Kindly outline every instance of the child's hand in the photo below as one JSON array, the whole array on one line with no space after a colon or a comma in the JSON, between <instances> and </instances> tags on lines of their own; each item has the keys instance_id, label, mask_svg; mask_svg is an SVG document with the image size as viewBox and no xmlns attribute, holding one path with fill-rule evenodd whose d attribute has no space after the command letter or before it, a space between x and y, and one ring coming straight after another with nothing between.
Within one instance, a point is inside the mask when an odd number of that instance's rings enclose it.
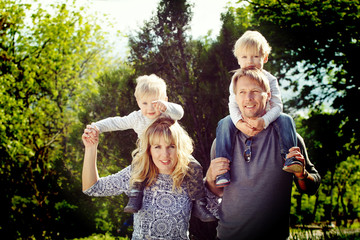
<instances>
[{"instance_id":1,"label":"child's hand","mask_svg":"<svg viewBox=\"0 0 360 240\"><path fill-rule=\"evenodd\" d=\"M167 107L162 101L158 100L157 101L153 101L152 103L154 108L161 112L162 113L164 113L167 109Z\"/></svg>"},{"instance_id":2,"label":"child's hand","mask_svg":"<svg viewBox=\"0 0 360 240\"><path fill-rule=\"evenodd\" d=\"M236 125L237 130L238 129L245 134L249 136L254 136L260 132L262 130L257 130L257 129L252 127L251 125L246 122L242 120L239 120Z\"/></svg>"},{"instance_id":3,"label":"child's hand","mask_svg":"<svg viewBox=\"0 0 360 240\"><path fill-rule=\"evenodd\" d=\"M248 119L247 122L252 128L256 128L255 129L260 131L264 129L265 125L265 122L263 118L261 117L258 118L254 120L252 119Z\"/></svg>"},{"instance_id":4,"label":"child's hand","mask_svg":"<svg viewBox=\"0 0 360 240\"><path fill-rule=\"evenodd\" d=\"M85 147L88 147L97 146L97 145L99 141L98 135L99 137L99 131L97 127L89 125L88 124L85 130L84 128L84 132L82 136L83 144L84 142Z\"/></svg>"}]
</instances>

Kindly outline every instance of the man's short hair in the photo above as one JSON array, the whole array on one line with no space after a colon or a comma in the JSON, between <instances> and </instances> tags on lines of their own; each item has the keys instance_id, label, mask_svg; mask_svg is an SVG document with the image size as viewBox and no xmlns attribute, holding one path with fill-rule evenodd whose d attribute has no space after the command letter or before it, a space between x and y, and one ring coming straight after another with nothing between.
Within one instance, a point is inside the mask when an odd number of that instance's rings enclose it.
<instances>
[{"instance_id":1,"label":"man's short hair","mask_svg":"<svg viewBox=\"0 0 360 240\"><path fill-rule=\"evenodd\" d=\"M232 78L233 88L234 93L236 94L236 85L238 81L240 78L245 76L249 77L254 80L258 82L261 88L266 92L270 92L270 87L268 78L265 75L260 69L255 68L253 69L240 69L236 70Z\"/></svg>"}]
</instances>

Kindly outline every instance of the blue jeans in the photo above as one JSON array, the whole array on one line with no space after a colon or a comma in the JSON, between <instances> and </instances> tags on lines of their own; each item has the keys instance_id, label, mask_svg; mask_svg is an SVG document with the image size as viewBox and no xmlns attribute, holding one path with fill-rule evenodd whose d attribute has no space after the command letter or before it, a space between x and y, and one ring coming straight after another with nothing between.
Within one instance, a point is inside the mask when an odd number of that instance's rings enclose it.
<instances>
[{"instance_id":1,"label":"blue jeans","mask_svg":"<svg viewBox=\"0 0 360 240\"><path fill-rule=\"evenodd\" d=\"M234 141L235 135L238 130L234 124L229 115L219 121L216 131L216 157L223 157L229 159L231 163L233 159ZM297 146L297 140L295 124L292 118L288 114L281 113L279 117L273 122L273 126L274 126L279 137L280 149L282 158L285 159L285 157L291 147Z\"/></svg>"},{"instance_id":2,"label":"blue jeans","mask_svg":"<svg viewBox=\"0 0 360 240\"><path fill-rule=\"evenodd\" d=\"M283 159L286 159L286 154L289 153L289 149L292 147L297 146L297 140L296 127L294 121L289 115L282 113L281 113L279 117L274 121L274 126L278 134L280 145L280 152Z\"/></svg>"}]
</instances>

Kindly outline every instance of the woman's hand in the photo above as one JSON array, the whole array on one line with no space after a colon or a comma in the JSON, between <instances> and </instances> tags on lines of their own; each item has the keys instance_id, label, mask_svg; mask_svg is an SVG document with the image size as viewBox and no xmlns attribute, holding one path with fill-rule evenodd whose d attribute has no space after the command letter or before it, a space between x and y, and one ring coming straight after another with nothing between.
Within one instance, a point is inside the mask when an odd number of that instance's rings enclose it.
<instances>
[{"instance_id":1,"label":"woman's hand","mask_svg":"<svg viewBox=\"0 0 360 240\"><path fill-rule=\"evenodd\" d=\"M99 131L97 127L96 126L88 125L87 126L84 130L84 132L82 136L83 144L84 142L85 147L97 147L97 146L99 142Z\"/></svg>"},{"instance_id":2,"label":"woman's hand","mask_svg":"<svg viewBox=\"0 0 360 240\"><path fill-rule=\"evenodd\" d=\"M83 191L87 190L89 188L94 184L96 183L99 178L97 170L96 162L97 156L97 148L99 140L98 138L99 136L99 130L95 127L91 125L87 125L86 129L84 129L84 133L82 135L82 139L85 146L85 150L83 167L82 176L82 187Z\"/></svg>"}]
</instances>

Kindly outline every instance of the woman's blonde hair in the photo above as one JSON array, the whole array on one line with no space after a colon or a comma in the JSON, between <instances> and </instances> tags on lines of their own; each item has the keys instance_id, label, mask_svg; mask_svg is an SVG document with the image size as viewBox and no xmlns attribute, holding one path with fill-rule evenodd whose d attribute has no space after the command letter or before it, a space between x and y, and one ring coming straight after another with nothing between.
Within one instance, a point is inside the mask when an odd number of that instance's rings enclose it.
<instances>
[{"instance_id":1,"label":"woman's blonde hair","mask_svg":"<svg viewBox=\"0 0 360 240\"><path fill-rule=\"evenodd\" d=\"M161 78L154 74L150 74L152 75L145 75L141 76L136 79L137 84L136 86L134 96L135 94L136 99L140 99L141 98L145 95L152 95L156 96L160 99L162 99L166 98L167 94L166 93L166 89L167 87L165 81Z\"/></svg>"},{"instance_id":2,"label":"woman's blonde hair","mask_svg":"<svg viewBox=\"0 0 360 240\"><path fill-rule=\"evenodd\" d=\"M133 158L132 165L132 172L130 182L130 184L145 182L145 186L151 186L156 180L157 176L159 173L158 169L152 159L150 152L150 146L159 142L159 138L163 137L166 143L170 145L174 144L176 148L177 163L176 164L174 170L171 174L171 177L173 181L173 192L175 189L180 190L181 188L181 184L188 170L189 158L193 150L193 141L185 130L175 121L167 117L160 117L154 123L153 122L141 136L137 143L138 148L134 150L132 154Z\"/></svg>"},{"instance_id":3,"label":"woman's blonde hair","mask_svg":"<svg viewBox=\"0 0 360 240\"><path fill-rule=\"evenodd\" d=\"M271 48L268 42L265 38L260 32L256 31L246 31L236 42L234 46L234 50L233 50L235 57L239 57L242 51L246 50L248 51L252 51L256 50L261 56L269 55L271 51Z\"/></svg>"}]
</instances>

